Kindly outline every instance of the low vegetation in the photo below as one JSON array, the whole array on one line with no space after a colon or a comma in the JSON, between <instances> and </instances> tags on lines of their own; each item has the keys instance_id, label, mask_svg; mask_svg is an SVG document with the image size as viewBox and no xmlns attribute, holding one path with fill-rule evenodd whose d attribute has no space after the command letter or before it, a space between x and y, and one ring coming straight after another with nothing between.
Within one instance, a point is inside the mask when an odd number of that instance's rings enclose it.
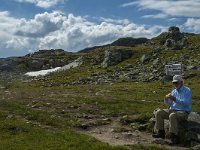
<instances>
[{"instance_id":1,"label":"low vegetation","mask_svg":"<svg viewBox=\"0 0 200 150\"><path fill-rule=\"evenodd\" d=\"M126 147L112 146L102 143L88 136L83 135L75 131L86 121L85 116L95 115L104 118L121 117L121 123L146 123L152 115L153 110L159 107L164 109L163 100L163 95L172 89L170 81L163 85L159 82L144 83L132 82L125 83L123 82L116 83L109 85L105 84L101 85L87 85L60 87L38 87L34 82L30 83L24 83L17 81L4 84L1 81L1 85L5 87L0 90L1 97L0 106L0 121L1 119L0 127L1 133L0 138L1 138L0 142L2 149L83 149L88 149L89 146L92 149L143 149L154 149L155 146L150 147L138 146L140 145ZM200 111L199 107L199 98L198 91L200 85L196 78L191 79L186 81L185 84L190 86L193 91L193 111ZM93 124L97 126L101 124ZM123 116L129 116L126 118Z\"/></svg>"},{"instance_id":2,"label":"low vegetation","mask_svg":"<svg viewBox=\"0 0 200 150\"><path fill-rule=\"evenodd\" d=\"M144 145L136 144L132 145L114 146L108 144L100 141L88 135L82 134L82 130L92 126L94 127L111 124L113 119L119 119L119 123L123 127L114 129L114 132L130 131L123 125L137 124L135 125L146 124L152 116L152 112L157 108L163 108L167 107L163 103L163 96L171 91L173 87L170 80L163 82L160 80L154 80L150 82L142 82L135 79L129 80L117 80L116 82L97 84L81 84L73 85L72 82L98 74L111 74L116 68L122 68L130 64L148 68L152 62L146 62L140 66L140 59L144 54L149 55L153 58L159 58L162 65L173 61L183 63L186 78L185 85L191 88L193 95L193 111L200 112L199 101L200 97L199 93L200 85L200 71L196 68L199 64L200 57L199 52L199 35L191 35L187 42L191 44L191 49L176 50L164 49L165 47L159 45L159 41L159 37L152 40L156 45L147 44L135 45L131 47L117 46L108 46L113 50L126 48L133 51L133 56L117 65L102 69L100 63L103 59L106 46L102 47L98 47L94 50L87 50L88 53L82 53L79 55L84 56L84 63L80 67L51 74L45 77L33 78L26 78L22 80L14 79L10 81L5 79L0 81L0 149L16 150L31 149L52 150L56 149L85 150L124 150L129 149L134 150L136 149L155 150L166 149L157 145ZM148 133L150 129L141 127L136 129ZM160 50L154 57L154 47L159 46ZM22 64L17 68L23 70L25 66Z\"/></svg>"}]
</instances>

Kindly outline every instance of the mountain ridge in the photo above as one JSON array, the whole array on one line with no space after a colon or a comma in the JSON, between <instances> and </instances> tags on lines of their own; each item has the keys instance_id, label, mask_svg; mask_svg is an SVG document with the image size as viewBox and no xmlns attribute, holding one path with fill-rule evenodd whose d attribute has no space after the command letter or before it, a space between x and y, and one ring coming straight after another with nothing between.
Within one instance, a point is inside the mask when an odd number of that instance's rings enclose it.
<instances>
[{"instance_id":1,"label":"mountain ridge","mask_svg":"<svg viewBox=\"0 0 200 150\"><path fill-rule=\"evenodd\" d=\"M102 75L99 75L98 80L101 80L105 82L119 80L135 80L143 81L160 80L164 75L164 65L171 63L181 63L184 67L183 69L186 74L189 72L186 70L191 70L191 72L199 72L199 63L200 57L198 53L200 49L200 35L191 33L184 33L180 32L179 28L173 26L168 28L168 32L161 33L160 35L151 39L143 38L139 38L135 39L130 37L122 38L119 39L110 44L100 46L96 46L89 48L87 48L75 53L65 51L61 49L40 50L32 54L28 54L23 57L16 57L4 58L0 59L0 68L1 72L13 72L23 74L29 71L38 71L44 69L50 69L63 66L68 64L80 57L82 57L83 63L80 67L85 68L92 68L87 72L98 72L93 74L99 74L99 69ZM82 79L83 83L96 82L92 74L89 73ZM75 83L79 82L78 78L81 78L81 72L80 77L76 76Z\"/></svg>"}]
</instances>

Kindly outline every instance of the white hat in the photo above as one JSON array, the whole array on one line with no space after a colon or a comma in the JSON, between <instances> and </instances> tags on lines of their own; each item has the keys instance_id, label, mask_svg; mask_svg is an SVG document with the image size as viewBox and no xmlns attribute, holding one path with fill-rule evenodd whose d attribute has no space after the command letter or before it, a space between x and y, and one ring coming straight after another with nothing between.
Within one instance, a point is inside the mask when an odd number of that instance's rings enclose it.
<instances>
[{"instance_id":1,"label":"white hat","mask_svg":"<svg viewBox=\"0 0 200 150\"><path fill-rule=\"evenodd\" d=\"M174 75L173 77L173 81L172 82L184 81L183 80L183 79L181 75Z\"/></svg>"}]
</instances>

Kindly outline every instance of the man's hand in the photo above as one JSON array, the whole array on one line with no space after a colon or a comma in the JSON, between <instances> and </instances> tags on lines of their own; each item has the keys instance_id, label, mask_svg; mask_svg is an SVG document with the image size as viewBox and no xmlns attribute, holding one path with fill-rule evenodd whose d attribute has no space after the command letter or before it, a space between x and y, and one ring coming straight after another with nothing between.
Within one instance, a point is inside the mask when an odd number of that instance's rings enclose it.
<instances>
[{"instance_id":1,"label":"man's hand","mask_svg":"<svg viewBox=\"0 0 200 150\"><path fill-rule=\"evenodd\" d=\"M165 99L171 99L172 101L176 101L176 97L172 96L170 92L169 95L168 93L165 97Z\"/></svg>"},{"instance_id":2,"label":"man's hand","mask_svg":"<svg viewBox=\"0 0 200 150\"><path fill-rule=\"evenodd\" d=\"M176 97L175 97L171 95L170 94L170 99L175 102L176 101Z\"/></svg>"},{"instance_id":3,"label":"man's hand","mask_svg":"<svg viewBox=\"0 0 200 150\"><path fill-rule=\"evenodd\" d=\"M165 99L169 99L171 94L170 92L169 95L168 93L165 97Z\"/></svg>"}]
</instances>

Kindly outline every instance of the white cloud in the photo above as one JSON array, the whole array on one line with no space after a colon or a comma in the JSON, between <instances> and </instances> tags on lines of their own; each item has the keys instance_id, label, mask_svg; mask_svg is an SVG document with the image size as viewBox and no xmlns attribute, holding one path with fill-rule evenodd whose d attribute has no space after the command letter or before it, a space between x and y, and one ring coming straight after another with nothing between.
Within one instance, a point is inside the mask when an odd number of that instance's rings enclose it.
<instances>
[{"instance_id":1,"label":"white cloud","mask_svg":"<svg viewBox=\"0 0 200 150\"><path fill-rule=\"evenodd\" d=\"M47 8L57 5L58 3L62 3L66 0L15 0L15 1L23 3L25 2L26 3L30 3L34 4L39 7L46 8Z\"/></svg>"},{"instance_id":2,"label":"white cloud","mask_svg":"<svg viewBox=\"0 0 200 150\"><path fill-rule=\"evenodd\" d=\"M144 18L150 18L159 19L163 19L168 17L168 15L160 13L161 14L150 15L146 15L142 17Z\"/></svg>"},{"instance_id":3,"label":"white cloud","mask_svg":"<svg viewBox=\"0 0 200 150\"><path fill-rule=\"evenodd\" d=\"M105 18L101 17L101 19L99 20L104 21L108 23L122 24L126 24L125 25L130 23L131 22L127 19L117 19Z\"/></svg>"},{"instance_id":4,"label":"white cloud","mask_svg":"<svg viewBox=\"0 0 200 150\"><path fill-rule=\"evenodd\" d=\"M179 21L181 19L179 18L169 18L168 21Z\"/></svg>"},{"instance_id":5,"label":"white cloud","mask_svg":"<svg viewBox=\"0 0 200 150\"><path fill-rule=\"evenodd\" d=\"M200 0L137 0L135 3L135 1L131 3L126 3L121 5L122 7L126 7L134 5L136 5L143 9L148 9L157 10L163 13L164 14L171 16L188 17L200 17Z\"/></svg>"},{"instance_id":6,"label":"white cloud","mask_svg":"<svg viewBox=\"0 0 200 150\"><path fill-rule=\"evenodd\" d=\"M13 18L15 17L10 17L10 13L7 11L2 11L4 12L0 12L0 30L1 32L5 32L7 34L11 34L15 31L13 29L15 25L15 23L18 23L19 21L20 20Z\"/></svg>"},{"instance_id":7,"label":"white cloud","mask_svg":"<svg viewBox=\"0 0 200 150\"><path fill-rule=\"evenodd\" d=\"M126 7L138 4L137 0L135 3L135 1L133 2L125 3L120 6L122 7Z\"/></svg>"},{"instance_id":8,"label":"white cloud","mask_svg":"<svg viewBox=\"0 0 200 150\"><path fill-rule=\"evenodd\" d=\"M67 17L63 16L60 12L56 12L56 11L52 13L48 13L46 12L42 14L39 14L35 15L34 19L27 20L25 19L20 19L19 23L16 26L16 35L18 35L30 37L43 37L51 32L55 31L62 27L62 24L66 18Z\"/></svg>"},{"instance_id":9,"label":"white cloud","mask_svg":"<svg viewBox=\"0 0 200 150\"><path fill-rule=\"evenodd\" d=\"M27 53L31 50L46 49L52 49L59 48L70 51L77 51L91 46L107 44L119 38L124 37L153 37L166 27L160 26L154 26L148 27L144 25L139 25L132 22L126 19L124 20L115 20L107 18L100 19L102 22L98 23L90 21L84 17L78 16L74 16L73 14L65 15L60 12L56 12L48 13L47 12L35 15L35 17L31 19L23 19L25 18L17 19L10 16L8 12L0 12L0 20L4 20L4 24L0 22L0 33L4 32L7 38L2 37L2 34L0 34L0 39L2 39L2 43L0 43L0 51L3 50L21 52ZM12 28L9 30L3 30L7 27Z\"/></svg>"},{"instance_id":10,"label":"white cloud","mask_svg":"<svg viewBox=\"0 0 200 150\"><path fill-rule=\"evenodd\" d=\"M19 21L20 20L13 18L15 17L11 17L9 12L7 11L2 11L4 12L0 12L0 57L2 57L7 54L11 53L6 47L6 42L10 40L11 40L12 37L15 31L15 23L18 23Z\"/></svg>"},{"instance_id":11,"label":"white cloud","mask_svg":"<svg viewBox=\"0 0 200 150\"><path fill-rule=\"evenodd\" d=\"M188 18L185 24L185 26L192 30L197 31L195 32L200 32L200 19L189 18L189 20Z\"/></svg>"}]
</instances>

